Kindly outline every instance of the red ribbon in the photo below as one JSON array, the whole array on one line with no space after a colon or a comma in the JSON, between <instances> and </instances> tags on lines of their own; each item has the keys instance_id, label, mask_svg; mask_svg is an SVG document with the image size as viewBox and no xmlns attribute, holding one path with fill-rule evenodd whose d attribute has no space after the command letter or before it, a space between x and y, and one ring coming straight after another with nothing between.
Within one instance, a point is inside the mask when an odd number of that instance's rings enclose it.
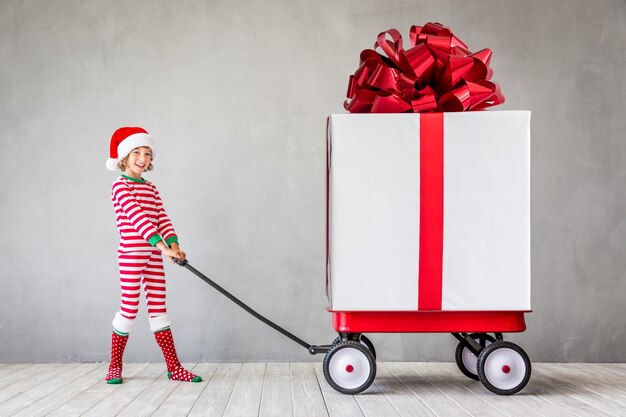
<instances>
[{"instance_id":1,"label":"red ribbon","mask_svg":"<svg viewBox=\"0 0 626 417\"><path fill-rule=\"evenodd\" d=\"M410 32L410 49L404 51L400 32L395 29L390 29L379 34L373 49L363 50L360 55L360 66L349 80L347 96L344 106L349 112L358 113L434 112L478 110L503 103L504 98L497 83L490 81L492 74L489 64L492 53L491 49L484 49L472 54L465 44L446 27L439 23L428 23L422 27L412 26ZM376 52L379 47L385 55Z\"/></svg>"},{"instance_id":2,"label":"red ribbon","mask_svg":"<svg viewBox=\"0 0 626 417\"><path fill-rule=\"evenodd\" d=\"M419 247L418 310L442 310L442 271L443 263L444 167L444 117L443 113L420 114L420 210Z\"/></svg>"}]
</instances>

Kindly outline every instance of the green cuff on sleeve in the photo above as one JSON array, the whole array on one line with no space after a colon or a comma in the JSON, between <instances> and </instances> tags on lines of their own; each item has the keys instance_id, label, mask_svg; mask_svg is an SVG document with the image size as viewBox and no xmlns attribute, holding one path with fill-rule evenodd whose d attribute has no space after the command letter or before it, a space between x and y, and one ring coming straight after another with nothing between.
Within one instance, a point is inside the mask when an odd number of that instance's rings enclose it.
<instances>
[{"instance_id":1,"label":"green cuff on sleeve","mask_svg":"<svg viewBox=\"0 0 626 417\"><path fill-rule=\"evenodd\" d=\"M156 246L156 245L158 242L163 240L159 234L157 233L148 239L148 241L152 246Z\"/></svg>"},{"instance_id":2,"label":"green cuff on sleeve","mask_svg":"<svg viewBox=\"0 0 626 417\"><path fill-rule=\"evenodd\" d=\"M178 245L178 241L177 236L173 235L175 236L170 236L170 237L165 240L167 241L165 241L168 247L171 247L172 242L173 243L177 243Z\"/></svg>"}]
</instances>

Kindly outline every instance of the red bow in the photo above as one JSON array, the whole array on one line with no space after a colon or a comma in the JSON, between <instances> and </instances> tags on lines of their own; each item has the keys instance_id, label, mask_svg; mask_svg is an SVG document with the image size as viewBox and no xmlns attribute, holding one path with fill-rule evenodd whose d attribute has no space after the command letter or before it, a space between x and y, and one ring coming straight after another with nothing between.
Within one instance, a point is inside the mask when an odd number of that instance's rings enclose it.
<instances>
[{"instance_id":1,"label":"red bow","mask_svg":"<svg viewBox=\"0 0 626 417\"><path fill-rule=\"evenodd\" d=\"M491 49L484 49L472 54L465 44L446 27L439 23L428 23L422 27L412 26L410 32L411 49L403 50L401 33L395 29L390 29L379 34L373 49L363 50L360 55L360 66L349 80L347 96L344 106L350 113L382 113L479 110L502 103L504 99L499 87L495 82L489 81L493 73L489 66L492 53ZM378 53L377 48L381 48L385 55Z\"/></svg>"}]
</instances>

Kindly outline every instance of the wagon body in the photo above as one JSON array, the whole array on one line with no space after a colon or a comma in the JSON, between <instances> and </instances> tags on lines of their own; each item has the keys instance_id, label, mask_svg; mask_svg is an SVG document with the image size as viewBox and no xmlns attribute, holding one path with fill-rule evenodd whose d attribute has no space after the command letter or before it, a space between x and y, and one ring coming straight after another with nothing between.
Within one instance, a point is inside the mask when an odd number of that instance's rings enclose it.
<instances>
[{"instance_id":1,"label":"wagon body","mask_svg":"<svg viewBox=\"0 0 626 417\"><path fill-rule=\"evenodd\" d=\"M332 328L339 333L509 333L522 332L526 330L524 312L518 311L491 311L483 312L431 311L381 312L332 312Z\"/></svg>"}]
</instances>

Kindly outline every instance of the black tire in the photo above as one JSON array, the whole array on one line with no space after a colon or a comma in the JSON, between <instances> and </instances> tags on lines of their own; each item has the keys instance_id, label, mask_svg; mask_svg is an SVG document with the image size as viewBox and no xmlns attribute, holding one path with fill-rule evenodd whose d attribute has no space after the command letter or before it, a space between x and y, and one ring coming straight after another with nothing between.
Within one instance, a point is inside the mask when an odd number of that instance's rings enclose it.
<instances>
[{"instance_id":1,"label":"black tire","mask_svg":"<svg viewBox=\"0 0 626 417\"><path fill-rule=\"evenodd\" d=\"M353 341L342 341L335 346L325 355L323 363L323 370L325 378L331 387L337 391L344 394L353 395L360 393L367 389L374 381L376 374L376 363L370 351L363 344Z\"/></svg>"},{"instance_id":2,"label":"black tire","mask_svg":"<svg viewBox=\"0 0 626 417\"><path fill-rule=\"evenodd\" d=\"M455 360L458 367L464 375L471 379L478 381L479 377L474 365L467 363L468 356L471 355L477 358L470 350L465 347L463 343L459 342L456 348L455 355ZM469 335L480 344L483 348L486 346L486 342L494 343L497 339L485 333L473 333Z\"/></svg>"},{"instance_id":3,"label":"black tire","mask_svg":"<svg viewBox=\"0 0 626 417\"><path fill-rule=\"evenodd\" d=\"M499 395L511 395L516 393L523 389L527 384L531 375L531 363L529 357L523 349L514 343L506 341L498 341L482 349L478 357L477 366L479 379L488 390Z\"/></svg>"},{"instance_id":4,"label":"black tire","mask_svg":"<svg viewBox=\"0 0 626 417\"><path fill-rule=\"evenodd\" d=\"M361 335L360 338L361 342L365 347L369 349L373 356L376 361L377 356L376 351L373 344L370 339L363 335ZM337 345L342 341L341 337L337 336L334 340L333 339L332 346L336 346Z\"/></svg>"}]
</instances>

